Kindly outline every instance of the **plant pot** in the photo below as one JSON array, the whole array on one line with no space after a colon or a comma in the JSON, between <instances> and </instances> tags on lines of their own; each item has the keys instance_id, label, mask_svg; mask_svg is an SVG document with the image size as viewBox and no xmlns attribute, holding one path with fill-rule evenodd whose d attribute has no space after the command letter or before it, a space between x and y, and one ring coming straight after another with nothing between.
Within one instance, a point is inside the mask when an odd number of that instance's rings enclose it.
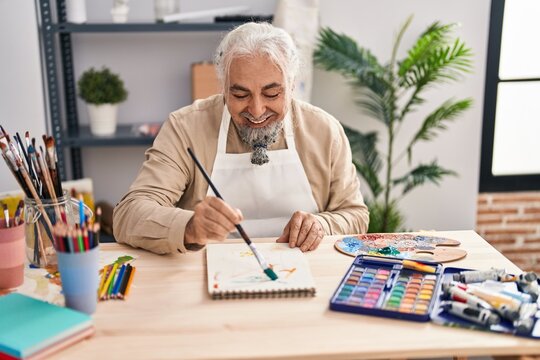
<instances>
[{"instance_id":1,"label":"plant pot","mask_svg":"<svg viewBox=\"0 0 540 360\"><path fill-rule=\"evenodd\" d=\"M90 129L92 134L98 136L104 136L113 135L116 131L118 104L104 104L98 105L92 104L88 104L88 109L90 121Z\"/></svg>"},{"instance_id":2,"label":"plant pot","mask_svg":"<svg viewBox=\"0 0 540 360\"><path fill-rule=\"evenodd\" d=\"M120 5L112 8L111 11L112 19L113 23L126 23L127 21L129 9L130 8L126 5Z\"/></svg>"}]
</instances>

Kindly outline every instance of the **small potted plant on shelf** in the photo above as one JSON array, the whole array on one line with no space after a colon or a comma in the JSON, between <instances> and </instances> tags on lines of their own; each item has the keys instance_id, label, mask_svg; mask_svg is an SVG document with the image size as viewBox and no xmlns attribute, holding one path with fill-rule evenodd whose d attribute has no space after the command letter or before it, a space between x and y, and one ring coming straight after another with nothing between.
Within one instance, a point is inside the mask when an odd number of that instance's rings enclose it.
<instances>
[{"instance_id":1,"label":"small potted plant on shelf","mask_svg":"<svg viewBox=\"0 0 540 360\"><path fill-rule=\"evenodd\" d=\"M78 81L79 96L87 103L89 113L91 134L99 136L105 136L114 134L116 130L118 108L118 104L126 100L128 93L124 86L123 82L117 74L111 72L108 68L104 67L100 70L97 70L92 67L84 72L81 76Z\"/></svg>"}]
</instances>

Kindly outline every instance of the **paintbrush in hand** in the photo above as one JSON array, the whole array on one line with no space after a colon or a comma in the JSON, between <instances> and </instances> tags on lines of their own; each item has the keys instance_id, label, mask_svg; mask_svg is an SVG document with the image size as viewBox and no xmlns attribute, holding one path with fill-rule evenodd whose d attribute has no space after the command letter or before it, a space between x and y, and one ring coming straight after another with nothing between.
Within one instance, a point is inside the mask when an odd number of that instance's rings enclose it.
<instances>
[{"instance_id":1,"label":"paintbrush in hand","mask_svg":"<svg viewBox=\"0 0 540 360\"><path fill-rule=\"evenodd\" d=\"M249 246L258 262L261 267L266 275L272 280L278 279L277 274L270 268L262 255L258 251L255 246L249 238L240 224L235 224L235 226L245 242ZM196 157L191 148L187 148L188 152L193 159L196 165L199 169L217 197L224 201L224 200L217 189L212 182L209 176L205 170Z\"/></svg>"}]
</instances>

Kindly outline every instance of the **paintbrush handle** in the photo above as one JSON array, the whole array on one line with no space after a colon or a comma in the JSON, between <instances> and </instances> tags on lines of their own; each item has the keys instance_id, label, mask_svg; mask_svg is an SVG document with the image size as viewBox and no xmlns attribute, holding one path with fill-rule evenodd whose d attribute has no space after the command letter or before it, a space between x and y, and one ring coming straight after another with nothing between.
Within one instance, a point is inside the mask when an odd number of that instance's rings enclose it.
<instances>
[{"instance_id":1,"label":"paintbrush handle","mask_svg":"<svg viewBox=\"0 0 540 360\"><path fill-rule=\"evenodd\" d=\"M198 168L201 172L211 188L217 197L224 201L223 197L221 195L217 189L214 185L209 176L202 165L197 158L191 148L188 147L187 150L190 156L191 156L195 163ZM241 236L248 245L251 245L251 241L240 224L235 224L236 229L237 229Z\"/></svg>"},{"instance_id":2,"label":"paintbrush handle","mask_svg":"<svg viewBox=\"0 0 540 360\"><path fill-rule=\"evenodd\" d=\"M189 154L190 155L201 172L216 196L222 200L224 200L223 198L217 189L214 185L209 176L202 165L197 158L191 149L188 146L187 150Z\"/></svg>"},{"instance_id":3,"label":"paintbrush handle","mask_svg":"<svg viewBox=\"0 0 540 360\"><path fill-rule=\"evenodd\" d=\"M249 247L253 253L257 261L264 272L272 281L278 279L278 277L273 270L269 267L264 258L258 251L255 246L249 238L240 224L235 224L235 226L245 242ZM217 197L224 201L224 200L212 182L209 176L205 170L196 157L192 150L188 146L188 152L203 175Z\"/></svg>"},{"instance_id":4,"label":"paintbrush handle","mask_svg":"<svg viewBox=\"0 0 540 360\"><path fill-rule=\"evenodd\" d=\"M239 224L235 224L235 226L240 234L241 236L248 245L251 245L252 241L251 241L241 225Z\"/></svg>"}]
</instances>

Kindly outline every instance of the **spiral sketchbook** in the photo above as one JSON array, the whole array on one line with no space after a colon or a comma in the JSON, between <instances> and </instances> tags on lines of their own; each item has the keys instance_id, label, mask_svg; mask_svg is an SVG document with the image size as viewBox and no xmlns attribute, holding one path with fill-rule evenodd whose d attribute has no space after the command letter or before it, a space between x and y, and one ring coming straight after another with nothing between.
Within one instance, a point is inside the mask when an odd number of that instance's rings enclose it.
<instances>
[{"instance_id":1,"label":"spiral sketchbook","mask_svg":"<svg viewBox=\"0 0 540 360\"><path fill-rule=\"evenodd\" d=\"M208 244L206 251L207 259L208 291L213 299L267 298L280 297L305 297L314 296L316 292L315 283L305 254L301 252L299 248L291 248L285 243L257 243L256 247L278 276L277 280L273 281L263 272L251 250L245 243L236 243L234 244Z\"/></svg>"}]
</instances>

